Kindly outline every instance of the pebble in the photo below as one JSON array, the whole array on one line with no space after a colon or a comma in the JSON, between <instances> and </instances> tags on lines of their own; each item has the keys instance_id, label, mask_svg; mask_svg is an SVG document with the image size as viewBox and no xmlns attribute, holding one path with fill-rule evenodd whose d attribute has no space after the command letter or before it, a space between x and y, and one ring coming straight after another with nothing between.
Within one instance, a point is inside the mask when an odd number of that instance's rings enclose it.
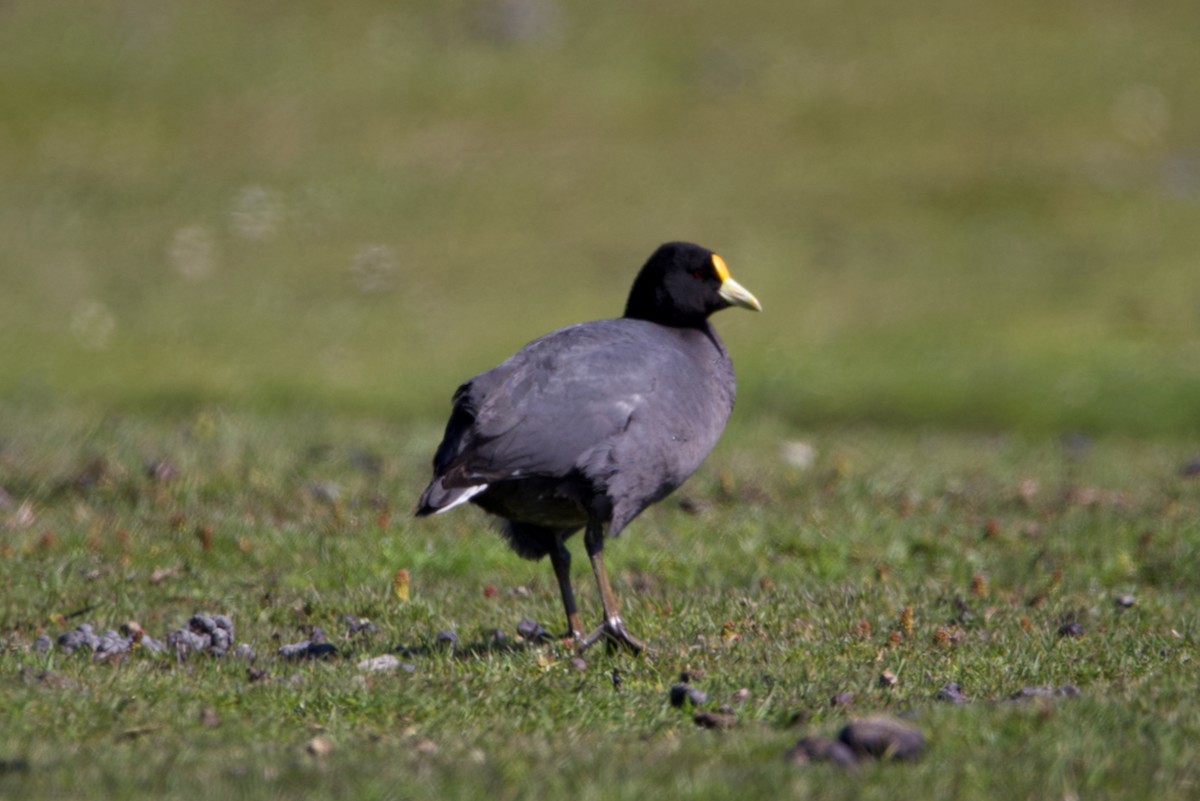
<instances>
[{"instance_id":1,"label":"pebble","mask_svg":"<svg viewBox=\"0 0 1200 801\"><path fill-rule=\"evenodd\" d=\"M1135 597L1130 594L1120 594L1114 597L1114 602L1119 608L1126 609L1133 607L1135 605L1136 601Z\"/></svg>"},{"instance_id":2,"label":"pebble","mask_svg":"<svg viewBox=\"0 0 1200 801\"><path fill-rule=\"evenodd\" d=\"M42 634L35 639L33 646L33 648L36 653L43 654L47 653L53 646L53 642L48 635Z\"/></svg>"},{"instance_id":3,"label":"pebble","mask_svg":"<svg viewBox=\"0 0 1200 801\"><path fill-rule=\"evenodd\" d=\"M399 657L394 654L382 654L384 655L370 657L370 660L362 660L359 664L359 670L365 670L369 673L390 673L391 670L396 670L400 669L402 663Z\"/></svg>"},{"instance_id":4,"label":"pebble","mask_svg":"<svg viewBox=\"0 0 1200 801\"><path fill-rule=\"evenodd\" d=\"M517 633L527 641L538 643L546 642L554 638L539 622L526 618L520 621L517 626Z\"/></svg>"},{"instance_id":5,"label":"pebble","mask_svg":"<svg viewBox=\"0 0 1200 801\"><path fill-rule=\"evenodd\" d=\"M286 659L301 660L322 659L332 657L338 653L336 646L323 642L315 642L311 640L306 640L295 643L289 644L280 647L277 652L279 656Z\"/></svg>"},{"instance_id":6,"label":"pebble","mask_svg":"<svg viewBox=\"0 0 1200 801\"><path fill-rule=\"evenodd\" d=\"M455 631L447 629L445 630L438 631L436 635L436 642L440 645L446 645L452 647L459 645L459 638Z\"/></svg>"},{"instance_id":7,"label":"pebble","mask_svg":"<svg viewBox=\"0 0 1200 801\"><path fill-rule=\"evenodd\" d=\"M878 716L853 720L846 724L837 738L859 757L873 757L879 759L911 760L917 758L925 748L925 738L920 730L908 724L889 717Z\"/></svg>"},{"instance_id":8,"label":"pebble","mask_svg":"<svg viewBox=\"0 0 1200 801\"><path fill-rule=\"evenodd\" d=\"M80 648L85 647L94 652L99 643L99 639L94 633L91 624L82 623L73 630L62 634L57 638L57 644L69 655Z\"/></svg>"},{"instance_id":9,"label":"pebble","mask_svg":"<svg viewBox=\"0 0 1200 801\"><path fill-rule=\"evenodd\" d=\"M698 707L708 702L708 696L704 692L684 682L673 684L669 691L669 698L670 702L673 707L680 708L684 706L685 702L690 702L693 706Z\"/></svg>"},{"instance_id":10,"label":"pebble","mask_svg":"<svg viewBox=\"0 0 1200 801\"><path fill-rule=\"evenodd\" d=\"M963 704L967 703L969 699L963 692L961 687L958 683L952 682L944 685L940 688L935 696L936 700L950 702L956 704Z\"/></svg>"},{"instance_id":11,"label":"pebble","mask_svg":"<svg viewBox=\"0 0 1200 801\"><path fill-rule=\"evenodd\" d=\"M800 740L790 749L785 754L785 758L793 764L802 765L820 762L832 762L838 765L847 767L853 765L858 761L855 753L843 742L819 736L806 736Z\"/></svg>"},{"instance_id":12,"label":"pebble","mask_svg":"<svg viewBox=\"0 0 1200 801\"><path fill-rule=\"evenodd\" d=\"M693 720L696 725L702 728L720 730L726 730L735 728L736 724L736 717L732 714L726 714L708 711L698 711L693 716Z\"/></svg>"},{"instance_id":13,"label":"pebble","mask_svg":"<svg viewBox=\"0 0 1200 801\"><path fill-rule=\"evenodd\" d=\"M333 742L327 736L319 735L309 740L306 745L306 749L308 753L315 757L320 758L327 756L334 750Z\"/></svg>"},{"instance_id":14,"label":"pebble","mask_svg":"<svg viewBox=\"0 0 1200 801\"><path fill-rule=\"evenodd\" d=\"M1078 637L1084 634L1083 628L1077 621L1070 621L1062 624L1058 629L1057 633L1059 637Z\"/></svg>"}]
</instances>

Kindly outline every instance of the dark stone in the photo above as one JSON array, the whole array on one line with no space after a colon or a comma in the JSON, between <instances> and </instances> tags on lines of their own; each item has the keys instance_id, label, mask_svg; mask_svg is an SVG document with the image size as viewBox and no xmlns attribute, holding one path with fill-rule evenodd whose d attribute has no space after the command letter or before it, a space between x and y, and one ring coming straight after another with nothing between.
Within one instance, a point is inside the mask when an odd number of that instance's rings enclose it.
<instances>
[{"instance_id":1,"label":"dark stone","mask_svg":"<svg viewBox=\"0 0 1200 801\"><path fill-rule=\"evenodd\" d=\"M683 706L685 702L689 701L694 706L700 706L706 703L708 699L707 695L702 691L686 683L683 682L672 685L669 692L669 697L671 705L678 708Z\"/></svg>"},{"instance_id":2,"label":"dark stone","mask_svg":"<svg viewBox=\"0 0 1200 801\"><path fill-rule=\"evenodd\" d=\"M970 700L963 692L961 687L958 683L952 682L944 685L940 688L935 696L935 700L950 702L956 704L965 704Z\"/></svg>"},{"instance_id":3,"label":"dark stone","mask_svg":"<svg viewBox=\"0 0 1200 801\"><path fill-rule=\"evenodd\" d=\"M520 636L529 642L539 643L548 642L554 638L539 622L527 618L521 620L517 626L517 631Z\"/></svg>"},{"instance_id":4,"label":"dark stone","mask_svg":"<svg viewBox=\"0 0 1200 801\"><path fill-rule=\"evenodd\" d=\"M822 762L829 762L846 767L856 764L857 760L856 754L843 742L819 736L807 736L798 741L794 746L785 753L785 758L793 764L800 765Z\"/></svg>"},{"instance_id":5,"label":"dark stone","mask_svg":"<svg viewBox=\"0 0 1200 801\"><path fill-rule=\"evenodd\" d=\"M913 760L917 758L925 748L925 738L921 731L908 724L892 718L879 716L849 721L839 734L839 740L851 749L856 755L873 757L880 759Z\"/></svg>"},{"instance_id":6,"label":"dark stone","mask_svg":"<svg viewBox=\"0 0 1200 801\"><path fill-rule=\"evenodd\" d=\"M1083 628L1077 621L1069 621L1064 623L1058 628L1057 633L1059 637L1076 637L1083 636L1084 632Z\"/></svg>"},{"instance_id":7,"label":"dark stone","mask_svg":"<svg viewBox=\"0 0 1200 801\"><path fill-rule=\"evenodd\" d=\"M338 653L338 649L330 643L316 642L308 639L297 643L287 644L279 648L277 653L281 658L296 660L305 660L330 658Z\"/></svg>"},{"instance_id":8,"label":"dark stone","mask_svg":"<svg viewBox=\"0 0 1200 801\"><path fill-rule=\"evenodd\" d=\"M721 730L733 729L736 725L736 717L731 714L725 714L708 711L698 711L693 716L694 723L701 728Z\"/></svg>"}]
</instances>

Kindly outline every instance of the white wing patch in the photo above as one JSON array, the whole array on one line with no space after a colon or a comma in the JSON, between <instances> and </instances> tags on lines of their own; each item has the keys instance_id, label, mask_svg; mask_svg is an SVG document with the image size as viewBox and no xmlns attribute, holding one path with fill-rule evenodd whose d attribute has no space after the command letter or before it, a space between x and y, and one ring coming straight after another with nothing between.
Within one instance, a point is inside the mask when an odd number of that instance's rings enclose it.
<instances>
[{"instance_id":1,"label":"white wing patch","mask_svg":"<svg viewBox=\"0 0 1200 801\"><path fill-rule=\"evenodd\" d=\"M466 488L454 501L447 505L436 510L435 514L441 514L469 501L471 498L487 489L489 485L484 484Z\"/></svg>"}]
</instances>

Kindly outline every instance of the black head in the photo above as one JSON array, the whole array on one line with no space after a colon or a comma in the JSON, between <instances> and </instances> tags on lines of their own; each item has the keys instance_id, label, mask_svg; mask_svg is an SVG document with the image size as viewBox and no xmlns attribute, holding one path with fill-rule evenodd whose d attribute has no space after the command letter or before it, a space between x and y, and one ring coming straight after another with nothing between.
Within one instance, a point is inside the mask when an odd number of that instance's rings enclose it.
<instances>
[{"instance_id":1,"label":"black head","mask_svg":"<svg viewBox=\"0 0 1200 801\"><path fill-rule=\"evenodd\" d=\"M624 316L676 327L699 327L715 311L735 305L761 311L761 306L754 296L731 278L724 260L712 251L691 243L672 242L660 246L641 269L631 289Z\"/></svg>"}]
</instances>

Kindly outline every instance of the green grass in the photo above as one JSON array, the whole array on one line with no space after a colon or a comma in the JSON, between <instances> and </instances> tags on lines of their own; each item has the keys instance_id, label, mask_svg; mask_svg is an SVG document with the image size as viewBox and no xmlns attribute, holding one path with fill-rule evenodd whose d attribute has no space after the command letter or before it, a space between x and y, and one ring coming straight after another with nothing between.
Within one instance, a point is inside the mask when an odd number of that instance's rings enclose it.
<instances>
[{"instance_id":1,"label":"green grass","mask_svg":"<svg viewBox=\"0 0 1200 801\"><path fill-rule=\"evenodd\" d=\"M75 5L15 0L0 8L0 798L528 797L1190 798L1198 794L1196 672L1199 483L1178 473L1200 450L1200 105L1195 2L1055 4L1033 2L713 4L499 0L342 4L138 1ZM642 660L591 652L581 673L563 647L487 648L486 633L531 617L557 629L561 612L550 568L517 560L474 510L418 523L410 518L455 385L552 327L618 313L633 272L659 242L687 238L718 250L767 311L716 318L739 369L739 408L721 446L679 496L651 510L607 551L632 630L658 649ZM157 637L201 611L230 613L267 677L253 682L241 661L136 654L112 665L30 649L38 634L136 620ZM842 770L786 765L781 754L804 733L834 734L848 716L909 713L930 739L920 763ZM666 698L680 670L739 717L735 731L702 732ZM273 653L320 624L343 652L332 662L288 664ZM1080 698L1018 703L1003 700L1022 686L1070 683ZM364 676L359 660L397 649L415 672ZM804 471L781 460L780 445L796 438L816 446L817 463ZM944 682L960 682L973 702L953 707L933 698ZM599 612L582 558L575 582L589 620ZM374 637L344 637L345 614L372 618ZM144 465L165 458L178 477L152 482ZM410 570L412 599L396 600L391 577ZM464 643L455 653L434 645L447 627ZM334 744L325 758L304 749L319 734ZM1057 636L1073 620L1085 636Z\"/></svg>"},{"instance_id":2,"label":"green grass","mask_svg":"<svg viewBox=\"0 0 1200 801\"><path fill-rule=\"evenodd\" d=\"M32 518L20 523L9 509L0 570L3 696L0 758L26 760L28 771L0 773L0 789L13 797L271 797L318 794L346 797L643 797L652 791L697 798L798 793L819 797L1188 798L1198 789L1193 745L1200 734L1200 709L1194 700L1200 484L1176 474L1190 450L1164 443L1102 438L1082 455L1025 438L831 429L808 439L819 455L807 471L787 466L777 452L790 430L742 421L684 491L696 512L669 501L647 512L607 553L630 624L657 652L646 659L590 651L580 672L563 646L489 646L493 627L513 635L522 617L563 625L550 567L516 559L474 510L416 522L407 512L424 479L436 428L357 420L219 414L155 423L113 416L100 423L40 412L7 415L3 463L9 492L31 506ZM86 620L103 629L134 618L158 638L197 611L230 613L267 677L253 682L243 661L197 656L185 662L141 651L114 664L30 649L39 632L55 636ZM883 711L910 715L930 739L927 755L917 764L873 766L848 774L829 766L795 768L781 756L804 733L833 734L848 717ZM739 725L728 733L703 731L668 703L668 688L685 669L716 705L733 705ZM330 662L292 664L273 655L279 644L301 640L311 625L321 625L343 653ZM1080 698L1006 702L1023 686L1077 684ZM357 662L397 648L414 673L363 674ZM575 572L587 618L600 612L582 559ZM974 700L958 707L933 700L939 687L957 681ZM169 483L146 478L143 463L166 458L179 472ZM345 615L368 617L379 627L375 636L347 636ZM394 597L391 576L403 566L411 575L411 600ZM333 753L317 758L304 748L318 734L333 742ZM462 639L456 652L436 646L436 632L450 628ZM76 479L99 459L105 466L85 491ZM1082 625L1081 638L1057 635L1066 620ZM878 686L885 668L899 677L894 688ZM855 694L849 707L829 704L843 691ZM1135 606L1121 611L1113 598L1133 594ZM214 710L220 725L203 726L203 710Z\"/></svg>"},{"instance_id":3,"label":"green grass","mask_svg":"<svg viewBox=\"0 0 1200 801\"><path fill-rule=\"evenodd\" d=\"M262 5L130 1L69 11L39 2L6 3L0 28L0 362L0 392L37 404L65 396L106 409L191 411L215 403L273 409L302 407L425 416L444 409L446 388L554 326L619 312L631 274L660 241L685 237L716 248L768 311L720 321L743 369L743 406L809 425L829 423L945 424L1054 433L1066 427L1148 434L1197 433L1200 212L1200 76L1193 38L1200 11L1184 0L1136 9L1109 2L1077 7L969 2L950 14L934 3L745 4L726 10L625 2L598 7L542 0Z\"/></svg>"}]
</instances>

